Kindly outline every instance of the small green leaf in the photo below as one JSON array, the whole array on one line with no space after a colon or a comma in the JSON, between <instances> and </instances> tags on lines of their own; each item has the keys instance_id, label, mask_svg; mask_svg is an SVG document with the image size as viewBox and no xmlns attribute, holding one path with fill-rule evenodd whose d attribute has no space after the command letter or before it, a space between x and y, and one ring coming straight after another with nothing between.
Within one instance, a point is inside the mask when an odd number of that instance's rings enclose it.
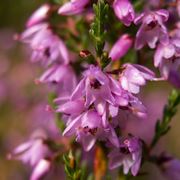
<instances>
[{"instance_id":1,"label":"small green leaf","mask_svg":"<svg viewBox=\"0 0 180 180\"><path fill-rule=\"evenodd\" d=\"M158 120L155 127L155 134L151 143L151 146L149 147L153 148L157 143L161 137L168 133L171 127L170 128L170 123L172 120L177 111L177 107L180 103L180 91L174 89L171 93L168 99L168 102L164 107L162 121Z\"/></svg>"},{"instance_id":2,"label":"small green leaf","mask_svg":"<svg viewBox=\"0 0 180 180\"><path fill-rule=\"evenodd\" d=\"M105 27L108 17L109 5L102 0L98 0L97 4L93 4L93 7L95 15L94 21L92 22L90 31L89 32L94 42L95 47L96 51L97 57L101 57L101 55L102 55L105 43L106 32Z\"/></svg>"}]
</instances>

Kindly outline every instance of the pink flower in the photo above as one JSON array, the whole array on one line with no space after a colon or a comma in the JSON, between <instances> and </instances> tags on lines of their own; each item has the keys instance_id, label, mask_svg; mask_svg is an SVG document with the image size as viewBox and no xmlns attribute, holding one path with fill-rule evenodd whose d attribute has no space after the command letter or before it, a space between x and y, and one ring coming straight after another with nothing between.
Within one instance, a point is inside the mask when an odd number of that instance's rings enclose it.
<instances>
[{"instance_id":1,"label":"pink flower","mask_svg":"<svg viewBox=\"0 0 180 180\"><path fill-rule=\"evenodd\" d=\"M31 175L30 180L38 180L42 178L42 177L46 175L46 173L50 170L51 166L51 162L50 161L45 159L41 159L35 167Z\"/></svg>"},{"instance_id":2,"label":"pink flower","mask_svg":"<svg viewBox=\"0 0 180 180\"><path fill-rule=\"evenodd\" d=\"M136 35L135 48L137 49L141 49L146 43L148 44L150 48L155 48L158 40L162 43L166 43L168 39L168 35L167 30L163 23L167 21L169 16L169 12L165 10L162 10L164 9L153 12L149 12L143 13L136 18L135 17L134 23L137 24L142 23L142 24Z\"/></svg>"},{"instance_id":3,"label":"pink flower","mask_svg":"<svg viewBox=\"0 0 180 180\"><path fill-rule=\"evenodd\" d=\"M61 94L66 93L67 95L67 93L71 94L77 84L77 80L76 75L74 71L70 65L66 65L56 64L54 65L53 65L48 69L44 72L38 80L35 81L38 83L49 83L57 85L58 91L62 92L61 93Z\"/></svg>"},{"instance_id":4,"label":"pink flower","mask_svg":"<svg viewBox=\"0 0 180 180\"><path fill-rule=\"evenodd\" d=\"M111 50L110 51L109 55L113 61L115 61L119 59L125 55L128 51L132 45L132 41L133 42L129 35L127 34L125 34L121 36L113 46Z\"/></svg>"},{"instance_id":5,"label":"pink flower","mask_svg":"<svg viewBox=\"0 0 180 180\"><path fill-rule=\"evenodd\" d=\"M48 24L44 23L40 24L38 24L30 27L28 28L21 34L20 39L23 42L29 45L33 51L32 54L32 61L36 62L37 61L42 61L43 64L48 65L55 61L57 62L61 62L65 64L68 64L69 62L69 56L67 48L63 41L56 35L53 33Z\"/></svg>"},{"instance_id":6,"label":"pink flower","mask_svg":"<svg viewBox=\"0 0 180 180\"><path fill-rule=\"evenodd\" d=\"M141 163L142 151L142 144L138 138L134 137L129 137L125 139L120 139L120 146L118 147L113 148L113 149L108 156L109 158L109 168L112 169L119 168L117 167L123 166L123 170L124 174L128 174L129 170L131 170L131 174L132 172L133 176L136 176L140 168Z\"/></svg>"},{"instance_id":7,"label":"pink flower","mask_svg":"<svg viewBox=\"0 0 180 180\"><path fill-rule=\"evenodd\" d=\"M67 115L74 115L72 116L76 115L74 116L81 114L85 109L84 104L84 100L82 99L84 98L73 101L69 101L61 105L59 105L56 111L59 112L63 113Z\"/></svg>"},{"instance_id":8,"label":"pink flower","mask_svg":"<svg viewBox=\"0 0 180 180\"><path fill-rule=\"evenodd\" d=\"M178 38L173 38L166 44L159 44L155 53L154 58L154 66L159 68L162 78L165 78L163 79L168 80L174 85L178 88L180 87L180 75L179 71L180 61L180 45L179 47L180 39Z\"/></svg>"},{"instance_id":9,"label":"pink flower","mask_svg":"<svg viewBox=\"0 0 180 180\"><path fill-rule=\"evenodd\" d=\"M46 19L48 17L48 13L50 9L51 8L49 4L45 4L43 5L37 10L33 13L26 24L26 27L29 27L39 23Z\"/></svg>"},{"instance_id":10,"label":"pink flower","mask_svg":"<svg viewBox=\"0 0 180 180\"><path fill-rule=\"evenodd\" d=\"M179 70L180 64L180 60L179 58L174 61L165 61L161 64L159 68L160 70L161 76L166 80L168 80L174 85L178 88L180 87L180 75Z\"/></svg>"},{"instance_id":11,"label":"pink flower","mask_svg":"<svg viewBox=\"0 0 180 180\"><path fill-rule=\"evenodd\" d=\"M135 13L132 5L129 1L130 0L114 0L113 7L114 11L116 15L122 22L124 24L127 26L130 26L133 21L135 17Z\"/></svg>"},{"instance_id":12,"label":"pink flower","mask_svg":"<svg viewBox=\"0 0 180 180\"><path fill-rule=\"evenodd\" d=\"M146 80L153 80L155 78L155 74L152 71L145 67L137 64L124 64L123 67L124 68L120 76L119 80L123 89L126 90L131 93L138 94L140 90L140 86L142 86L146 84Z\"/></svg>"},{"instance_id":13,"label":"pink flower","mask_svg":"<svg viewBox=\"0 0 180 180\"><path fill-rule=\"evenodd\" d=\"M147 111L145 107L141 101L136 97L126 91L122 91L122 94L120 95L115 95L116 103L116 105L114 106L110 106L111 109L109 110L111 111L110 114L113 118L117 116L120 109L126 113L130 113L138 117L139 118L146 118L147 116ZM116 121L116 117L115 120ZM116 124L116 122L114 123Z\"/></svg>"},{"instance_id":14,"label":"pink flower","mask_svg":"<svg viewBox=\"0 0 180 180\"><path fill-rule=\"evenodd\" d=\"M37 131L35 132L34 132L31 138L31 139L24 143L23 143L14 149L12 153L8 155L8 158L11 159L15 159L20 160L24 163L29 164L32 166L35 166L39 161L47 156L49 156L51 152L50 151L48 147L44 142L46 139L47 138L43 131Z\"/></svg>"},{"instance_id":15,"label":"pink flower","mask_svg":"<svg viewBox=\"0 0 180 180\"><path fill-rule=\"evenodd\" d=\"M71 119L68 121L67 126L63 133L63 135L67 136L71 136L74 134L76 135L76 139L77 141L82 143L83 146L85 151L87 151L91 150L95 143L99 138L99 140L108 139L114 146L118 146L119 144L114 129L110 126L109 126L105 128L103 125L103 118L95 109L91 109L81 114L73 119Z\"/></svg>"},{"instance_id":16,"label":"pink flower","mask_svg":"<svg viewBox=\"0 0 180 180\"><path fill-rule=\"evenodd\" d=\"M71 0L71 1L66 3L62 6L59 8L58 13L62 15L72 15L80 13L84 10L85 6L91 1L89 0Z\"/></svg>"},{"instance_id":17,"label":"pink flower","mask_svg":"<svg viewBox=\"0 0 180 180\"><path fill-rule=\"evenodd\" d=\"M175 56L176 52L176 48L175 44L172 43L174 42L170 42L166 44L162 44L160 43L157 48L154 56L154 65L155 67L159 67L163 62L165 60L167 60L167 62L169 58L169 61Z\"/></svg>"},{"instance_id":18,"label":"pink flower","mask_svg":"<svg viewBox=\"0 0 180 180\"><path fill-rule=\"evenodd\" d=\"M71 99L72 100L78 99L81 97L85 96L85 106L88 107L98 99L109 102L109 103L114 104L115 100L112 94L112 90L110 86L110 80L107 75L103 72L102 72L100 68L93 65L91 65L88 70L87 69L84 73L84 77L79 83L72 94ZM113 83L112 84L113 86Z\"/></svg>"}]
</instances>

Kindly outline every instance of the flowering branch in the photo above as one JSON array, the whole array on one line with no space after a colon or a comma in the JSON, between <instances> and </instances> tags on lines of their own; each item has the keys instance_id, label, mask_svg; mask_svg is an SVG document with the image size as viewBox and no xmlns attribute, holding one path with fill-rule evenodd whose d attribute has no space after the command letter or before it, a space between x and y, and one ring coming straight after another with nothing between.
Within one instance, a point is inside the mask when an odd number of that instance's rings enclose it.
<instances>
[{"instance_id":1,"label":"flowering branch","mask_svg":"<svg viewBox=\"0 0 180 180\"><path fill-rule=\"evenodd\" d=\"M166 134L170 129L170 125L169 125L177 111L177 107L180 103L180 92L177 90L173 90L168 99L168 101L167 105L165 105L163 112L163 114L162 121L158 120L156 124L155 130L155 134L152 141L151 145L151 149L152 148L156 145L160 138Z\"/></svg>"},{"instance_id":2,"label":"flowering branch","mask_svg":"<svg viewBox=\"0 0 180 180\"><path fill-rule=\"evenodd\" d=\"M146 174L141 172L142 164L146 161L154 162L161 165L168 159L166 155L158 156L151 156L151 150L158 142L170 129L170 123L173 117L176 113L177 107L180 102L180 92L176 90L172 91L167 104L164 108L162 120L157 121L154 137L150 146L146 144L142 137L135 136L129 132L124 127L123 121L132 117L147 118L147 110L138 95L142 86L145 86L147 81L167 80L179 89L180 87L180 76L178 72L180 55L180 51L179 44L180 40L179 27L169 32L167 26L170 13L169 9L161 9L150 10L153 5L151 1L137 0L132 1L128 0L71 0L67 1L53 0L59 6L54 6L54 3L47 3L43 5L35 12L31 16L26 24L26 30L16 38L28 45L32 50L31 62L38 62L44 70L43 74L37 79L36 83L46 83L54 93L49 93L47 111L55 114L56 125L62 132L62 138L56 131L53 126L49 126L45 132L38 131L32 134L29 140L16 148L10 155L8 159L18 159L27 164L30 164L33 169L31 180L38 180L48 172L53 170L49 167L60 164L63 159L66 174L68 179L75 180L88 179L83 164L78 161L78 152L82 152L81 146L75 146L75 141L82 145L84 151L88 152L95 147L94 166L94 170L91 176L95 179L101 179L105 178L114 172L106 170L119 168L119 179L132 179L133 176L140 176ZM161 77L157 78L155 73L144 65L142 58L138 57L138 53L142 53L141 57L151 58L154 62L154 66L159 69ZM155 49L154 59L150 51L141 49L148 45L150 49ZM74 156L71 150L69 154L62 157L62 153L69 151L71 148L75 153ZM89 39L88 32L90 26L90 33L93 43ZM94 44L96 56L93 52L92 44ZM107 51L104 49L106 43L107 45ZM92 16L94 19L91 24ZM92 157L85 160L89 161Z\"/></svg>"}]
</instances>

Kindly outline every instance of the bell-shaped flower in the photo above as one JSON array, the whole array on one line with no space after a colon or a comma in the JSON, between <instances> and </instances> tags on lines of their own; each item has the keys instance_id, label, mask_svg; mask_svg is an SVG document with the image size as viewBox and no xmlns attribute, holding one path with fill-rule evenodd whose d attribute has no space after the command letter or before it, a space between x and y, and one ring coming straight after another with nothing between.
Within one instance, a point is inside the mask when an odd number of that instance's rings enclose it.
<instances>
[{"instance_id":1,"label":"bell-shaped flower","mask_svg":"<svg viewBox=\"0 0 180 180\"><path fill-rule=\"evenodd\" d=\"M122 22L124 24L127 26L130 26L133 21L134 21L135 15L134 9L132 5L129 0L114 0L113 5L113 7L115 14Z\"/></svg>"},{"instance_id":2,"label":"bell-shaped flower","mask_svg":"<svg viewBox=\"0 0 180 180\"><path fill-rule=\"evenodd\" d=\"M128 63L123 65L123 69L120 75L119 80L123 89L131 93L138 94L140 90L140 86L142 86L146 84L146 80L153 80L155 78L155 74L152 71L145 67L137 64L128 64Z\"/></svg>"},{"instance_id":3,"label":"bell-shaped flower","mask_svg":"<svg viewBox=\"0 0 180 180\"><path fill-rule=\"evenodd\" d=\"M37 131L32 135L31 139L26 142L23 143L14 149L12 153L8 155L8 159L15 159L20 160L24 163L28 164L32 166L34 166L42 159L50 155L51 153L50 149L48 147L44 142L47 138L46 134L42 131Z\"/></svg>"},{"instance_id":4,"label":"bell-shaped flower","mask_svg":"<svg viewBox=\"0 0 180 180\"><path fill-rule=\"evenodd\" d=\"M42 63L43 64L48 65L55 61L56 62L60 62L66 64L70 63L69 62L69 56L67 48L65 44L58 36L53 33L48 24L44 23L40 24L38 24L30 27L25 30L20 36L19 39L23 42L29 45L32 50L33 50L31 59L32 59L33 62L41 61Z\"/></svg>"},{"instance_id":5,"label":"bell-shaped flower","mask_svg":"<svg viewBox=\"0 0 180 180\"><path fill-rule=\"evenodd\" d=\"M40 78L36 80L36 83L48 83L57 84L58 88L62 95L63 92L67 94L67 93L71 94L77 83L77 79L75 73L70 65L66 65L56 64L54 65L53 65L42 74Z\"/></svg>"},{"instance_id":6,"label":"bell-shaped flower","mask_svg":"<svg viewBox=\"0 0 180 180\"><path fill-rule=\"evenodd\" d=\"M110 108L110 114L113 118L117 116L120 109L127 112L140 118L146 118L147 116L147 111L145 107L141 101L138 98L134 96L130 93L124 90L121 95L115 95L116 103L116 105L114 106L111 105Z\"/></svg>"},{"instance_id":7,"label":"bell-shaped flower","mask_svg":"<svg viewBox=\"0 0 180 180\"><path fill-rule=\"evenodd\" d=\"M132 46L132 42L133 42L131 38L128 34L125 34L123 35L119 38L117 42L115 42L115 43L110 51L109 56L111 57L112 61L115 61L119 59L125 55L131 47Z\"/></svg>"},{"instance_id":8,"label":"bell-shaped flower","mask_svg":"<svg viewBox=\"0 0 180 180\"><path fill-rule=\"evenodd\" d=\"M135 48L137 49L141 49L146 43L148 44L150 48L155 48L158 41L158 40L162 43L166 43L168 40L168 35L167 30L164 24L168 19L169 15L168 11L161 9L163 10L153 11L143 13L136 18L135 18L134 22L136 25L140 23L142 23L142 24L136 35Z\"/></svg>"},{"instance_id":9,"label":"bell-shaped flower","mask_svg":"<svg viewBox=\"0 0 180 180\"><path fill-rule=\"evenodd\" d=\"M123 166L123 170L124 174L128 174L129 170L131 170L132 175L135 176L137 175L140 168L142 155L142 144L140 140L138 138L134 137L128 137L128 138L120 140L120 146L118 147L114 147L113 149L108 156L109 158L109 168L112 169L119 168L117 167Z\"/></svg>"},{"instance_id":10,"label":"bell-shaped flower","mask_svg":"<svg viewBox=\"0 0 180 180\"><path fill-rule=\"evenodd\" d=\"M50 160L45 159L41 159L37 164L34 169L31 175L30 180L38 180L43 178L41 177L44 177L49 171L51 167L51 163Z\"/></svg>"},{"instance_id":11,"label":"bell-shaped flower","mask_svg":"<svg viewBox=\"0 0 180 180\"><path fill-rule=\"evenodd\" d=\"M43 5L34 12L28 20L26 24L26 27L29 27L39 23L46 19L48 16L48 14L50 10L51 6L49 4L45 4Z\"/></svg>"},{"instance_id":12,"label":"bell-shaped flower","mask_svg":"<svg viewBox=\"0 0 180 180\"><path fill-rule=\"evenodd\" d=\"M179 70L180 64L180 58L177 58L177 59L170 61L163 61L163 62L159 67L160 72L162 77L163 77L163 79L167 80L171 83L178 88L180 88L180 74Z\"/></svg>"},{"instance_id":13,"label":"bell-shaped flower","mask_svg":"<svg viewBox=\"0 0 180 180\"><path fill-rule=\"evenodd\" d=\"M72 101L67 101L67 102L63 104L58 106L56 112L60 112L66 115L76 116L82 113L85 109L84 103L84 99L82 98L83 99L79 99Z\"/></svg>"},{"instance_id":14,"label":"bell-shaped flower","mask_svg":"<svg viewBox=\"0 0 180 180\"><path fill-rule=\"evenodd\" d=\"M84 9L90 1L91 0L71 0L71 1L66 3L62 6L59 8L58 13L61 15L72 15L80 13L84 11Z\"/></svg>"},{"instance_id":15,"label":"bell-shaped flower","mask_svg":"<svg viewBox=\"0 0 180 180\"><path fill-rule=\"evenodd\" d=\"M154 56L154 66L156 67L158 67L162 64L164 60L171 61L176 55L176 53L178 57L178 54L176 52L176 44L175 44L171 41L167 42L169 43L163 44L160 43L157 48Z\"/></svg>"},{"instance_id":16,"label":"bell-shaped flower","mask_svg":"<svg viewBox=\"0 0 180 180\"><path fill-rule=\"evenodd\" d=\"M115 100L112 94L112 90L110 84L110 80L107 75L106 73L105 73L98 67L91 65L89 69L84 72L84 77L79 83L72 94L71 99L72 100L78 99L81 97L85 97L85 106L88 107L98 99L101 99L108 102L108 103L113 104L115 103Z\"/></svg>"},{"instance_id":17,"label":"bell-shaped flower","mask_svg":"<svg viewBox=\"0 0 180 180\"><path fill-rule=\"evenodd\" d=\"M178 38L173 38L166 44L159 44L155 53L154 58L154 65L155 67L159 67L160 72L163 79L168 80L178 88L180 87L180 75L179 71L180 61L180 39Z\"/></svg>"},{"instance_id":18,"label":"bell-shaped flower","mask_svg":"<svg viewBox=\"0 0 180 180\"><path fill-rule=\"evenodd\" d=\"M63 135L68 136L76 135L76 140L82 144L85 150L86 151L87 151L91 150L97 140L102 140L106 139L116 146L118 146L119 145L118 140L113 128L110 126L106 128L103 127L102 117L95 109L91 109L81 114L75 118L68 122L67 126L63 133Z\"/></svg>"}]
</instances>

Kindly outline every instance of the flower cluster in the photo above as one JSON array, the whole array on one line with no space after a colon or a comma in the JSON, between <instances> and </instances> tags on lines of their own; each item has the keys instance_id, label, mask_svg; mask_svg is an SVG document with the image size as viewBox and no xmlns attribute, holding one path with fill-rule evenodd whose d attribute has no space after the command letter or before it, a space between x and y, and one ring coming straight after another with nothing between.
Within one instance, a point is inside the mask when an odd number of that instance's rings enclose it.
<instances>
[{"instance_id":1,"label":"flower cluster","mask_svg":"<svg viewBox=\"0 0 180 180\"><path fill-rule=\"evenodd\" d=\"M121 149L121 144L115 130L119 125L120 122L117 122L116 115L122 115L118 113L119 109L123 109L140 117L146 117L146 110L141 101L137 97L133 95L139 93L140 86L145 85L146 80L154 80L154 73L148 69L142 66L138 65L125 64L122 68L122 71L117 74L115 79L111 74L107 72L102 71L99 67L92 65L83 73L83 79L79 83L73 92L68 101L64 104L60 103L58 107L57 112L61 112L68 116L66 124L67 126L63 133L66 136L70 136L75 135L77 141L81 143L86 151L89 151L95 144L96 140L104 141L107 143L111 143L116 149ZM138 159L132 159L140 165L141 153L141 147L139 141L140 140L134 141L134 137L129 138L130 143L132 139L132 149L138 146L137 153L139 154ZM133 171L134 176L137 174L139 168ZM135 151L132 150L128 153L130 154ZM124 157L126 162L128 156ZM125 172L127 173L131 165ZM111 167L117 167L116 165Z\"/></svg>"},{"instance_id":2,"label":"flower cluster","mask_svg":"<svg viewBox=\"0 0 180 180\"><path fill-rule=\"evenodd\" d=\"M53 101L53 107L48 109L59 115L61 123L65 124L62 134L69 139L75 137L77 142L82 144L84 151L90 151L99 143L103 143L103 147L108 153L109 169L123 167L124 174L128 174L130 170L133 176L138 175L141 165L144 148L146 153L150 153L152 147L147 147L141 138L131 134L127 134L123 131L121 119L125 114L139 118L147 118L147 111L140 99L140 93L141 87L146 85L147 81L168 80L179 89L180 85L180 76L178 72L180 53L180 37L178 28L169 32L166 26L169 16L169 10L161 9L152 10L141 7L142 12L140 14L136 13L135 5L128 0L103 0L93 1L98 5L94 5L95 17L95 21L91 25L91 32L98 32L94 39L96 54L92 49L92 45L81 32L86 32L84 29L80 31L73 29L75 26L72 21L78 20L74 17L79 16L83 19L82 14L84 14L84 19L83 23L89 23L94 16L92 13L92 7L93 3L89 0L72 0L57 8L50 4L42 5L29 19L26 25L26 30L17 38L22 42L27 44L32 50L32 62L38 62L46 71L36 81L36 83L48 83L53 90L55 84L55 89L56 97ZM25 163L28 163L35 168L31 179L36 180L48 171L51 165L49 158L51 158L53 153L58 153L54 151L44 141L44 137L38 136L21 145L14 150L10 157L21 160ZM69 53L72 49L68 50L67 39L58 34L57 29L60 28L57 23L55 27L50 20L55 10L61 18L71 19L67 22L72 25L72 32L69 30L71 37L78 36L74 38L76 42L83 41L77 48L81 47L80 58ZM109 42L104 40L108 30L106 22L107 18L103 21L101 16L101 12L106 10L111 7L111 14L116 22L120 23L119 27L130 29L130 26L138 29L138 24L142 24L134 35L129 29L126 33L122 28L121 35L115 40L113 45ZM140 54L143 51L147 51L146 47L154 50L154 67L160 69L160 77L156 78L156 74L142 63L131 63L126 59L132 50ZM170 108L176 108L177 103ZM151 154L146 154L147 158ZM109 48L109 52L105 51Z\"/></svg>"},{"instance_id":3,"label":"flower cluster","mask_svg":"<svg viewBox=\"0 0 180 180\"><path fill-rule=\"evenodd\" d=\"M71 92L74 87L76 83L76 77L74 72L70 64L70 59L68 50L65 44L53 30L50 23L49 24L47 20L50 15L51 7L49 4L45 4L36 11L32 15L27 22L26 29L18 38L21 41L29 45L32 50L32 54L31 59L34 63L39 61L43 67L48 68L42 75L39 79L36 79L36 83L51 83L55 84L60 83L62 88L57 88L57 92L61 94L67 94Z\"/></svg>"}]
</instances>

